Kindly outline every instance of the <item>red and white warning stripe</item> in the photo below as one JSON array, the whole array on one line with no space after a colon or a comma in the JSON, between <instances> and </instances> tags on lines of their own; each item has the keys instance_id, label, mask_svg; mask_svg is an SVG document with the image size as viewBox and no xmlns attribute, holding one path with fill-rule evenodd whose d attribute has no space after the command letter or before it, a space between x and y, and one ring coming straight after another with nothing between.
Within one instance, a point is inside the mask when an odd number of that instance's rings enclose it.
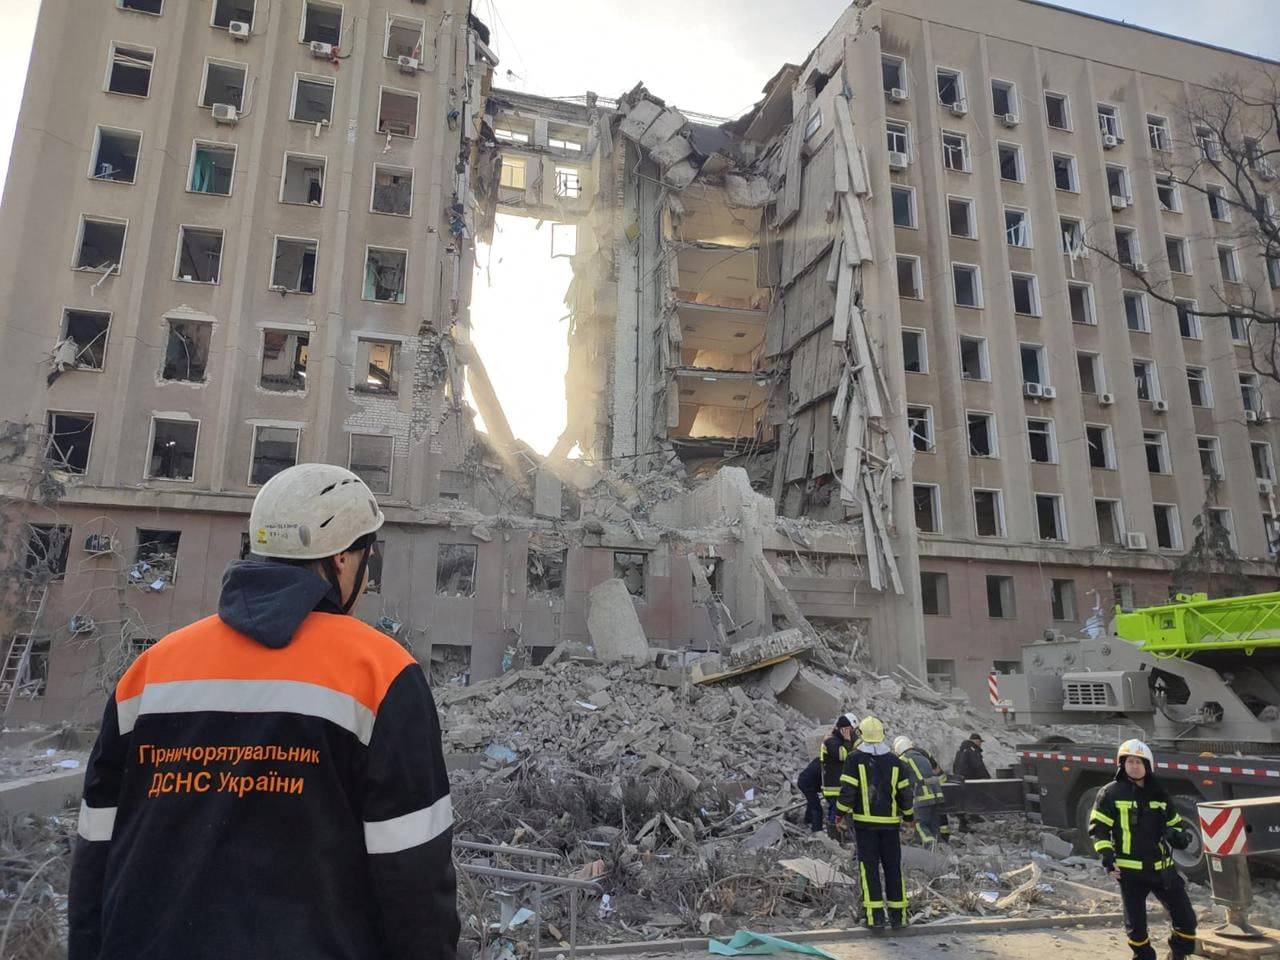
<instances>
[{"instance_id":1,"label":"red and white warning stripe","mask_svg":"<svg viewBox=\"0 0 1280 960\"><path fill-rule=\"evenodd\" d=\"M1000 703L999 691L998 674L993 672L988 675L988 685L990 704L997 707Z\"/></svg>"},{"instance_id":2,"label":"red and white warning stripe","mask_svg":"<svg viewBox=\"0 0 1280 960\"><path fill-rule=\"evenodd\" d=\"M1270 769L1261 767L1229 766L1213 764L1158 761L1155 765L1156 769L1273 779L1280 779L1280 769ZM1051 752L1024 751L1020 753L1023 758L1094 764L1115 768L1116 763L1114 756L1080 755Z\"/></svg>"},{"instance_id":3,"label":"red and white warning stripe","mask_svg":"<svg viewBox=\"0 0 1280 960\"><path fill-rule=\"evenodd\" d=\"M1206 851L1210 854L1225 856L1230 855L1243 854L1247 852L1247 835L1243 811L1238 808L1226 808L1202 805L1198 807L1200 825Z\"/></svg>"}]
</instances>

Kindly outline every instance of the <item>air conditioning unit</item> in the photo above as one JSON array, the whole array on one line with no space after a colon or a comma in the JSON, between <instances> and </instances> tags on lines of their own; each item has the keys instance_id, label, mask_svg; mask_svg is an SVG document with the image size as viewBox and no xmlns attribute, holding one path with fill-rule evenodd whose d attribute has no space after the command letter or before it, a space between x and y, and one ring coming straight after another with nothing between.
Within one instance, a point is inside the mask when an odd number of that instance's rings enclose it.
<instances>
[{"instance_id":1,"label":"air conditioning unit","mask_svg":"<svg viewBox=\"0 0 1280 960\"><path fill-rule=\"evenodd\" d=\"M967 100L963 99L958 99L949 105L950 112L957 117L962 117L968 114L968 109Z\"/></svg>"},{"instance_id":2,"label":"air conditioning unit","mask_svg":"<svg viewBox=\"0 0 1280 960\"><path fill-rule=\"evenodd\" d=\"M1116 195L1111 195L1111 204L1114 211L1124 211L1129 205L1129 201L1127 197Z\"/></svg>"},{"instance_id":3,"label":"air conditioning unit","mask_svg":"<svg viewBox=\"0 0 1280 960\"><path fill-rule=\"evenodd\" d=\"M1098 395L1098 401L1100 406L1109 406L1114 404L1115 400L1114 394L1107 392L1103 392Z\"/></svg>"},{"instance_id":4,"label":"air conditioning unit","mask_svg":"<svg viewBox=\"0 0 1280 960\"><path fill-rule=\"evenodd\" d=\"M228 26L228 31L232 38L243 40L248 40L251 35L251 24L243 21L231 21Z\"/></svg>"},{"instance_id":5,"label":"air conditioning unit","mask_svg":"<svg viewBox=\"0 0 1280 960\"><path fill-rule=\"evenodd\" d=\"M891 170L906 170L909 164L909 159L908 154L896 151L889 151L889 166Z\"/></svg>"},{"instance_id":6,"label":"air conditioning unit","mask_svg":"<svg viewBox=\"0 0 1280 960\"><path fill-rule=\"evenodd\" d=\"M219 123L234 125L238 122L239 116L237 108L233 105L216 103L212 107L211 113L214 120Z\"/></svg>"},{"instance_id":7,"label":"air conditioning unit","mask_svg":"<svg viewBox=\"0 0 1280 960\"><path fill-rule=\"evenodd\" d=\"M1040 383L1032 382L1024 382L1024 396L1031 398L1039 398L1043 396L1043 387Z\"/></svg>"},{"instance_id":8,"label":"air conditioning unit","mask_svg":"<svg viewBox=\"0 0 1280 960\"><path fill-rule=\"evenodd\" d=\"M892 88L886 92L891 102L899 103L904 102L909 98L906 90L901 88Z\"/></svg>"},{"instance_id":9,"label":"air conditioning unit","mask_svg":"<svg viewBox=\"0 0 1280 960\"><path fill-rule=\"evenodd\" d=\"M1045 399L1053 399L1057 397L1056 388L1049 385L1042 385L1042 397Z\"/></svg>"},{"instance_id":10,"label":"air conditioning unit","mask_svg":"<svg viewBox=\"0 0 1280 960\"><path fill-rule=\"evenodd\" d=\"M112 552L115 548L115 542L112 537L106 534L90 534L85 538L84 545L85 552L92 554L99 555Z\"/></svg>"},{"instance_id":11,"label":"air conditioning unit","mask_svg":"<svg viewBox=\"0 0 1280 960\"><path fill-rule=\"evenodd\" d=\"M1156 399L1152 401L1152 406L1153 412L1159 414L1166 413L1169 408L1168 401L1161 399Z\"/></svg>"},{"instance_id":12,"label":"air conditioning unit","mask_svg":"<svg viewBox=\"0 0 1280 960\"><path fill-rule=\"evenodd\" d=\"M332 58L334 52L334 48L333 44L320 41L310 41L310 51L313 56L319 58L328 59Z\"/></svg>"},{"instance_id":13,"label":"air conditioning unit","mask_svg":"<svg viewBox=\"0 0 1280 960\"><path fill-rule=\"evenodd\" d=\"M1147 550L1147 540L1144 532L1128 532L1126 535L1126 545L1129 550Z\"/></svg>"},{"instance_id":14,"label":"air conditioning unit","mask_svg":"<svg viewBox=\"0 0 1280 960\"><path fill-rule=\"evenodd\" d=\"M1119 146L1119 138L1112 134L1103 134L1102 139L1103 145L1105 149L1113 149Z\"/></svg>"},{"instance_id":15,"label":"air conditioning unit","mask_svg":"<svg viewBox=\"0 0 1280 960\"><path fill-rule=\"evenodd\" d=\"M400 71L407 74L416 74L419 68L419 59L409 56L399 56L397 59L397 64Z\"/></svg>"},{"instance_id":16,"label":"air conditioning unit","mask_svg":"<svg viewBox=\"0 0 1280 960\"><path fill-rule=\"evenodd\" d=\"M1002 114L1001 120L1004 126L1010 128L1016 127L1019 122L1019 118L1017 114L1011 113Z\"/></svg>"},{"instance_id":17,"label":"air conditioning unit","mask_svg":"<svg viewBox=\"0 0 1280 960\"><path fill-rule=\"evenodd\" d=\"M1129 267L1133 273L1140 275L1145 275L1148 271L1147 263L1140 261L1135 261L1129 264Z\"/></svg>"},{"instance_id":18,"label":"air conditioning unit","mask_svg":"<svg viewBox=\"0 0 1280 960\"><path fill-rule=\"evenodd\" d=\"M1261 422L1261 418L1258 412L1253 410L1245 410L1245 417L1247 423L1257 423Z\"/></svg>"},{"instance_id":19,"label":"air conditioning unit","mask_svg":"<svg viewBox=\"0 0 1280 960\"><path fill-rule=\"evenodd\" d=\"M1257 478L1256 483L1259 494L1266 496L1270 496L1274 493L1276 484L1274 480L1266 478Z\"/></svg>"}]
</instances>

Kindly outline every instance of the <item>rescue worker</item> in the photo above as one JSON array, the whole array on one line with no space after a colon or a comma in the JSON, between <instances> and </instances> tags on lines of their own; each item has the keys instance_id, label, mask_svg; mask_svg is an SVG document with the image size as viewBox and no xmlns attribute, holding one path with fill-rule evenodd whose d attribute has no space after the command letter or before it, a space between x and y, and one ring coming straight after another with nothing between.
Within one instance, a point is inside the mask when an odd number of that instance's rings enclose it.
<instances>
[{"instance_id":1,"label":"rescue worker","mask_svg":"<svg viewBox=\"0 0 1280 960\"><path fill-rule=\"evenodd\" d=\"M300 464L275 475L257 494L250 516L251 559L231 564L223 576L218 613L171 633L140 655L115 686L87 769L70 885L69 960L202 960L324 957L337 960L454 960L460 927L452 862L452 810L436 709L421 666L395 641L349 615L367 585L368 562L384 517L367 485L350 470L326 464Z\"/></svg>"},{"instance_id":2,"label":"rescue worker","mask_svg":"<svg viewBox=\"0 0 1280 960\"><path fill-rule=\"evenodd\" d=\"M907 924L907 899L901 865L900 826L912 820L912 790L906 766L889 748L880 719L868 715L859 725L861 743L848 756L841 779L837 822L838 828L846 818L853 823L865 918L868 927L877 932L885 930L886 913L891 927L899 928Z\"/></svg>"},{"instance_id":3,"label":"rescue worker","mask_svg":"<svg viewBox=\"0 0 1280 960\"><path fill-rule=\"evenodd\" d=\"M1135 960L1156 960L1157 954L1150 942L1146 909L1147 896L1154 895L1169 913L1172 930L1168 941L1174 960L1192 955L1196 944L1196 917L1183 881L1174 866L1170 849L1185 849L1193 840L1188 827L1153 773L1154 761L1151 749L1141 740L1131 739L1121 744L1117 753L1117 770L1114 780L1099 791L1090 816L1089 833L1096 851L1102 858L1104 871L1119 882L1127 940Z\"/></svg>"},{"instance_id":4,"label":"rescue worker","mask_svg":"<svg viewBox=\"0 0 1280 960\"><path fill-rule=\"evenodd\" d=\"M960 781L975 779L990 779L991 776L985 764L982 753L983 738L975 732L960 744L953 761L953 775ZM981 822L981 816L959 813L959 827L961 831L968 831L970 819Z\"/></svg>"},{"instance_id":5,"label":"rescue worker","mask_svg":"<svg viewBox=\"0 0 1280 960\"><path fill-rule=\"evenodd\" d=\"M806 800L805 822L813 833L823 831L824 823L824 817L821 796L821 762L815 758L802 770L797 779L797 786Z\"/></svg>"},{"instance_id":6,"label":"rescue worker","mask_svg":"<svg viewBox=\"0 0 1280 960\"><path fill-rule=\"evenodd\" d=\"M819 756L822 773L821 777L822 793L827 802L827 824L834 824L837 812L836 807L841 788L841 779L845 761L857 738L857 720L850 714L843 714L836 719L832 730L820 747Z\"/></svg>"},{"instance_id":7,"label":"rescue worker","mask_svg":"<svg viewBox=\"0 0 1280 960\"><path fill-rule=\"evenodd\" d=\"M925 848L932 848L939 839L941 825L940 820L943 799L941 783L935 764L926 752L919 748L906 736L898 736L893 743L893 752L905 763L913 792L912 806L916 832Z\"/></svg>"}]
</instances>

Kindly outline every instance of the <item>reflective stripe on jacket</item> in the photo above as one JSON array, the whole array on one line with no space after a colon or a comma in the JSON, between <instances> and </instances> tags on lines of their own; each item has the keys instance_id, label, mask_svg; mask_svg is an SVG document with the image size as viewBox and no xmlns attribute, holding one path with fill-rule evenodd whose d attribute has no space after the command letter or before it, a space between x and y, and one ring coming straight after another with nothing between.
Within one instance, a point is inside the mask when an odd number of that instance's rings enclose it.
<instances>
[{"instance_id":1,"label":"reflective stripe on jacket","mask_svg":"<svg viewBox=\"0 0 1280 960\"><path fill-rule=\"evenodd\" d=\"M914 807L935 805L942 802L943 797L940 778L933 773L933 767L926 755L915 747L904 752L901 757L906 767L914 793Z\"/></svg>"},{"instance_id":2,"label":"reflective stripe on jacket","mask_svg":"<svg viewBox=\"0 0 1280 960\"><path fill-rule=\"evenodd\" d=\"M1099 791L1090 815L1089 832L1095 852L1106 858L1110 853L1118 869L1134 871L1158 872L1174 864L1170 850L1163 838L1166 829L1185 826L1183 819L1163 792L1147 787L1140 788L1125 777L1109 783Z\"/></svg>"},{"instance_id":3,"label":"reflective stripe on jacket","mask_svg":"<svg viewBox=\"0 0 1280 960\"><path fill-rule=\"evenodd\" d=\"M837 805L837 811L850 817L856 825L877 828L894 827L913 816L912 788L905 764L892 753L872 754L856 749L849 754L840 779L842 784Z\"/></svg>"},{"instance_id":4,"label":"reflective stripe on jacket","mask_svg":"<svg viewBox=\"0 0 1280 960\"><path fill-rule=\"evenodd\" d=\"M822 772L822 794L833 799L840 794L840 780L844 765L851 748L851 743L835 733L823 740L819 755Z\"/></svg>"}]
</instances>

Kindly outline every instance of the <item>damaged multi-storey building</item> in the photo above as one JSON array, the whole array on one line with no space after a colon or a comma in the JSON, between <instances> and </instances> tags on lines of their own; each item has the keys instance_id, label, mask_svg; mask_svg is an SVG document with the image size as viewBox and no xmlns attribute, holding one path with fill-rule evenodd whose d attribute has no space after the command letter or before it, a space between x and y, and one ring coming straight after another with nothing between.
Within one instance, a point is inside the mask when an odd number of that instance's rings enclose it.
<instances>
[{"instance_id":1,"label":"damaged multi-storey building","mask_svg":"<svg viewBox=\"0 0 1280 960\"><path fill-rule=\"evenodd\" d=\"M1274 585L1274 385L1252 371L1247 338L1223 321L1188 328L1128 285L1120 268L1069 239L1097 228L1149 251L1186 244L1167 281L1187 301L1214 302L1222 261L1211 210L1170 201L1152 158L1195 136L1172 136L1190 90L1258 63L1241 55L1025 0L939 5L920 0L857 0L802 65L783 64L747 115L727 122L682 110L640 84L621 96L558 100L494 88L488 29L460 0L99 1L75 13L43 6L4 203L0 395L11 617L2 692L15 719L89 718L99 689L145 644L214 608L221 569L248 550L247 514L256 489L279 469L306 459L346 464L371 483L387 516L371 589L357 613L407 644L440 682L487 678L567 643L590 643L589 595L606 580L623 581L651 647L702 652L789 626L842 625L852 653L985 698L987 675L1019 660L1019 646L1049 631L1076 631L1096 608L1162 599L1205 511L1207 475L1246 576ZM515 437L468 332L475 249L503 215L546 222L553 252L570 259L567 427L546 457ZM1231 262L1270 307L1280 271L1239 249Z\"/></svg>"}]
</instances>

